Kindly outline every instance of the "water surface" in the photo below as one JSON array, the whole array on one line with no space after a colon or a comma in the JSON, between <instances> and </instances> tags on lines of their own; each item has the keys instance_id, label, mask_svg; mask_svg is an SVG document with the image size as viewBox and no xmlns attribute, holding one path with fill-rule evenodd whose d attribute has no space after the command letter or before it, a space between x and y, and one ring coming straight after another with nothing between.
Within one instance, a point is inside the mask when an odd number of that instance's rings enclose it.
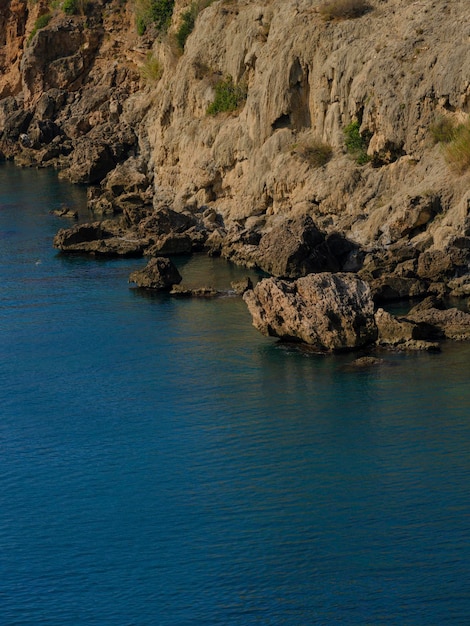
<instances>
[{"instance_id":1,"label":"water surface","mask_svg":"<svg viewBox=\"0 0 470 626\"><path fill-rule=\"evenodd\" d=\"M67 223L48 214L63 203L84 211L84 190L59 182L52 172L16 169L7 163L0 168L0 623L8 625L99 626L382 624L470 624L470 433L469 344L448 344L441 354L388 355L384 366L360 372L349 367L352 356L318 357L287 348L257 334L241 299L191 300L146 295L127 283L129 273L146 262L142 260L101 261L60 255L50 246L55 231ZM223 287L246 272L214 259L178 260L185 281Z\"/></svg>"}]
</instances>

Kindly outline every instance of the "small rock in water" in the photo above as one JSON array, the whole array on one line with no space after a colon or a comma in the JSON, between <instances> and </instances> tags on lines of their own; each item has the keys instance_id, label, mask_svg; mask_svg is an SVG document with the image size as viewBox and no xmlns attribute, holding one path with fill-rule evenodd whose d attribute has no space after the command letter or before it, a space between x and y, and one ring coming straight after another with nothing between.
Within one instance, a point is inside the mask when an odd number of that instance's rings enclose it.
<instances>
[{"instance_id":1,"label":"small rock in water","mask_svg":"<svg viewBox=\"0 0 470 626\"><path fill-rule=\"evenodd\" d=\"M181 282L182 278L177 269L169 258L163 257L157 257L150 260L146 267L140 270L135 271L129 275L129 282L135 282L139 287L144 288L163 291L164 290L170 290L172 286Z\"/></svg>"},{"instance_id":2,"label":"small rock in water","mask_svg":"<svg viewBox=\"0 0 470 626\"><path fill-rule=\"evenodd\" d=\"M383 359L371 356L365 356L355 359L351 364L352 367L363 369L373 367L375 367L384 363Z\"/></svg>"}]
</instances>

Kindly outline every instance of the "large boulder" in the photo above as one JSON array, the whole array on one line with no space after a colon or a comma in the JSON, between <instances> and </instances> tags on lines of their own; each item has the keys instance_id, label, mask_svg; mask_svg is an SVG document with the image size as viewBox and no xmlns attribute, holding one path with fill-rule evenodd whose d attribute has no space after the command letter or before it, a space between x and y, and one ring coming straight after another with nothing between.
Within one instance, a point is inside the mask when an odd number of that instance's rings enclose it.
<instances>
[{"instance_id":1,"label":"large boulder","mask_svg":"<svg viewBox=\"0 0 470 626\"><path fill-rule=\"evenodd\" d=\"M260 268L268 273L280 278L295 278L313 272L338 269L338 267L332 267L334 261L325 244L325 235L316 226L310 216L303 216L284 221L275 226L260 238L257 256L257 263Z\"/></svg>"},{"instance_id":2,"label":"large boulder","mask_svg":"<svg viewBox=\"0 0 470 626\"><path fill-rule=\"evenodd\" d=\"M305 342L320 351L331 351L350 350L374 343L377 337L377 329L374 317L374 308L369 286L355 275L344 273L320 273L310 274L293 282L272 278L264 279L257 284L254 289L246 292L243 297L253 318L253 324L262 334L279 337L284 340Z\"/></svg>"},{"instance_id":3,"label":"large boulder","mask_svg":"<svg viewBox=\"0 0 470 626\"><path fill-rule=\"evenodd\" d=\"M145 268L132 272L129 278L129 282L135 282L139 287L149 289L162 291L169 290L175 285L180 283L182 278L177 269L171 261L171 260L165 257L157 257L151 259Z\"/></svg>"}]
</instances>

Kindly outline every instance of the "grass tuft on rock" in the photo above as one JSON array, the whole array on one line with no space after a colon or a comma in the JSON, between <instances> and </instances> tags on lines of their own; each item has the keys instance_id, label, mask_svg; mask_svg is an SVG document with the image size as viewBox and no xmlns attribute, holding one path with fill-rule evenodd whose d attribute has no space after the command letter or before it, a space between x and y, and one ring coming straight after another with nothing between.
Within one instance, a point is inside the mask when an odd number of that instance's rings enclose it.
<instances>
[{"instance_id":1,"label":"grass tuft on rock","mask_svg":"<svg viewBox=\"0 0 470 626\"><path fill-rule=\"evenodd\" d=\"M141 75L144 80L149 83L157 83L160 79L162 75L163 70L160 62L158 58L156 58L152 52L149 52L146 57L145 61L141 67L140 70Z\"/></svg>"},{"instance_id":2,"label":"grass tuft on rock","mask_svg":"<svg viewBox=\"0 0 470 626\"><path fill-rule=\"evenodd\" d=\"M430 132L434 143L448 143L452 141L455 137L456 133L456 126L453 120L449 117L439 116L435 121L430 127Z\"/></svg>"},{"instance_id":3,"label":"grass tuft on rock","mask_svg":"<svg viewBox=\"0 0 470 626\"><path fill-rule=\"evenodd\" d=\"M466 123L461 125L456 128L452 140L445 145L444 154L450 166L456 171L461 174L468 170L470 167L470 118Z\"/></svg>"},{"instance_id":4,"label":"grass tuft on rock","mask_svg":"<svg viewBox=\"0 0 470 626\"><path fill-rule=\"evenodd\" d=\"M330 145L315 139L308 141L303 141L293 147L292 152L307 162L313 168L318 168L323 166L330 161L333 155L333 151Z\"/></svg>"},{"instance_id":5,"label":"grass tuft on rock","mask_svg":"<svg viewBox=\"0 0 470 626\"><path fill-rule=\"evenodd\" d=\"M335 20L350 19L360 17L372 9L367 0L329 0L320 5L318 10L323 19L328 21Z\"/></svg>"}]
</instances>

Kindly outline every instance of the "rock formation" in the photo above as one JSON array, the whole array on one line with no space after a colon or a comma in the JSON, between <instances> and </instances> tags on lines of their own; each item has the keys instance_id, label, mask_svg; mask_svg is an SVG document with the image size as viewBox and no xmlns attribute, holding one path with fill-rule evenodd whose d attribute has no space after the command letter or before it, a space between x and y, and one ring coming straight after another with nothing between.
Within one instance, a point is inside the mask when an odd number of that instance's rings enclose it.
<instances>
[{"instance_id":1,"label":"rock formation","mask_svg":"<svg viewBox=\"0 0 470 626\"><path fill-rule=\"evenodd\" d=\"M377 330L374 318L374 309L369 287L365 282L352 274L338 273L310 274L295 281L287 281L271 278L260 281L253 290L246 291L243 297L253 317L253 324L259 331L268 336L273 336L290 341L301 341L320 351L335 351L349 349L354 349L374 343L377 337Z\"/></svg>"},{"instance_id":2,"label":"rock formation","mask_svg":"<svg viewBox=\"0 0 470 626\"><path fill-rule=\"evenodd\" d=\"M151 259L143 269L134 271L129 278L129 282L135 282L138 287L161 291L169 291L175 285L181 282L182 278L174 264L167 257L157 257Z\"/></svg>"},{"instance_id":3,"label":"rock formation","mask_svg":"<svg viewBox=\"0 0 470 626\"><path fill-rule=\"evenodd\" d=\"M63 251L113 255L142 254L157 256L201 250L291 280L313 272L355 272L370 285L375 303L401 298L468 297L470 257L470 146L464 140L470 132L470 50L466 28L470 18L469 0L418 2L403 0L370 0L368 12L347 12L328 20L324 0L220 0L199 2L193 31L182 41L179 30L191 0L167 2L173 13L163 20L137 14L139 4L124 0L93 0L55 5L47 0L0 0L0 155L24 165L55 167L67 180L88 185L89 208L93 215L90 226L57 234L56 245ZM117 226L95 222L118 215Z\"/></svg>"}]
</instances>

